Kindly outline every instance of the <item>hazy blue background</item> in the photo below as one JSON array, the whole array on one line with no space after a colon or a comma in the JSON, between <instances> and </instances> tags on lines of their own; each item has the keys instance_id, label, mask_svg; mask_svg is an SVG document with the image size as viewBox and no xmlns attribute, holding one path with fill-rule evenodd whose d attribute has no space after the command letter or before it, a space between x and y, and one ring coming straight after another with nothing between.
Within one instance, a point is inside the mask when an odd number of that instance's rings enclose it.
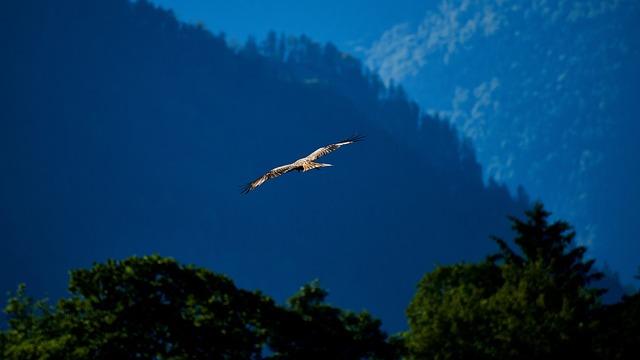
<instances>
[{"instance_id":1,"label":"hazy blue background","mask_svg":"<svg viewBox=\"0 0 640 360\"><path fill-rule=\"evenodd\" d=\"M146 3L123 0L26 0L0 3L0 219L0 291L11 290L24 281L36 296L47 292L54 298L66 295L67 271L107 259L157 253L227 274L242 287L262 290L282 302L304 284L318 277L331 293L329 300L339 307L370 310L392 332L405 329L404 311L420 277L437 263L475 261L498 249L489 236L511 237L507 215L521 216L529 197L542 199L555 216L577 225L579 242L590 246L589 254L619 273L627 284L639 263L637 235L638 124L633 117L637 85L636 3L561 3L523 8L504 2L366 2L310 2L214 1L157 2L191 25L180 24L171 12L161 11ZM341 140L356 131L366 134L366 141L346 147L325 157L335 167L304 174L293 173L268 182L245 197L238 193L238 186L328 143ZM408 93L394 86L401 81Z\"/></svg>"},{"instance_id":2,"label":"hazy blue background","mask_svg":"<svg viewBox=\"0 0 640 360\"><path fill-rule=\"evenodd\" d=\"M522 184L532 197L541 199L556 215L577 227L579 243L590 246L590 254L607 263L628 283L637 269L640 246L638 205L640 201L640 124L637 107L640 96L640 28L636 25L640 15L640 2L623 0L537 1L528 2L481 0L419 1L406 0L304 1L196 1L152 0L156 4L172 9L180 19L190 22L199 21L215 33L224 32L231 43L243 44L250 35L262 39L269 30L295 35L304 34L320 42L331 42L361 59L387 82L401 83L423 110L443 114L464 134L472 139L485 175L506 183L513 189Z\"/></svg>"}]
</instances>

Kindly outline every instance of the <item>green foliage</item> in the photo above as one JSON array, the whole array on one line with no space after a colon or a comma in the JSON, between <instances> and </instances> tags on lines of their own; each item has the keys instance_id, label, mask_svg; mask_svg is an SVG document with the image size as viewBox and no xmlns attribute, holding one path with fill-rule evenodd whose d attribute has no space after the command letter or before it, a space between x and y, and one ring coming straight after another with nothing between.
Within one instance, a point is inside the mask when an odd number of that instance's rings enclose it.
<instances>
[{"instance_id":1,"label":"green foliage","mask_svg":"<svg viewBox=\"0 0 640 360\"><path fill-rule=\"evenodd\" d=\"M640 354L640 290L636 290L634 294L623 297L621 302L615 304L603 306L597 309L593 317L597 320L595 334L594 338L590 341L597 357L603 359L636 359L638 354ZM633 277L640 281L640 266L637 274Z\"/></svg>"},{"instance_id":2,"label":"green foliage","mask_svg":"<svg viewBox=\"0 0 640 360\"><path fill-rule=\"evenodd\" d=\"M172 259L155 256L134 257L119 261L110 260L103 264L94 264L92 268L71 271L69 289L73 296L68 299L62 299L54 306L47 305L47 300L36 301L25 295L25 288L22 284L5 309L10 329L0 333L0 350L4 357L14 359L120 359L132 358L175 359L262 359L267 343L273 354L267 359L294 359L303 353L307 359L320 355L338 359L396 359L395 349L380 330L380 322L365 313L344 312L323 303L327 293L315 283L306 286L290 300L288 308L277 306L268 296L236 288L230 279L202 268L180 265Z\"/></svg>"},{"instance_id":3,"label":"green foliage","mask_svg":"<svg viewBox=\"0 0 640 360\"><path fill-rule=\"evenodd\" d=\"M0 332L0 354L7 358L24 359L45 359L52 358L49 354L61 354L66 347L70 336L57 336L57 320L54 314L55 308L47 304L49 299L36 300L26 295L26 284L20 284L16 292L16 296L9 300L5 310L8 315L8 324L11 328L4 332Z\"/></svg>"},{"instance_id":4,"label":"green foliage","mask_svg":"<svg viewBox=\"0 0 640 360\"><path fill-rule=\"evenodd\" d=\"M301 359L397 359L403 354L409 359L539 359L559 356L595 359L627 359L640 352L640 292L626 297L619 304L603 305L598 301L602 290L588 285L601 275L592 271L593 260L583 260L585 248L572 245L574 234L566 222L547 222L549 214L537 203L524 221L513 218L517 251L496 237L500 252L479 262L439 266L420 281L417 292L406 311L410 329L400 337L389 338L380 328L382 323L366 312L344 311L326 303L328 292L315 281L304 286L281 307L262 293L238 289L228 277L201 268L181 265L172 259L153 256L94 264L92 268L71 271L69 289L72 296L51 306L47 299L35 300L27 295L22 284L6 306L9 329L0 333L0 356L10 359L107 359L119 358L186 359L263 359L278 360Z\"/></svg>"},{"instance_id":5,"label":"green foliage","mask_svg":"<svg viewBox=\"0 0 640 360\"><path fill-rule=\"evenodd\" d=\"M573 246L572 241L575 235L568 224L560 221L549 224L547 220L550 214L538 203L527 213L527 222L512 218L517 235L514 240L519 252L510 248L504 240L496 238L501 251L477 264L461 264L437 267L432 273L426 274L418 286L418 290L407 311L410 328L404 337L412 359L537 359L565 355L570 357L593 355L589 340L594 338L599 324L594 312L600 308L599 298L603 290L587 286L601 274L592 272L593 260L583 260L586 248Z\"/></svg>"},{"instance_id":6,"label":"green foliage","mask_svg":"<svg viewBox=\"0 0 640 360\"><path fill-rule=\"evenodd\" d=\"M508 264L512 264L520 268L535 262L539 262L553 274L562 285L569 286L568 291L574 291L578 288L584 287L593 281L602 278L602 273L591 271L595 260L582 260L587 249L582 246L572 246L575 233L570 225L563 221L558 221L548 225L547 218L551 215L543 207L542 203L536 203L532 210L524 212L529 219L525 222L510 216L514 224L512 228L518 233L514 241L522 252L523 256L518 255L501 239L494 237L501 250L500 257ZM603 291L593 290L592 295L600 295Z\"/></svg>"},{"instance_id":7,"label":"green foliage","mask_svg":"<svg viewBox=\"0 0 640 360\"><path fill-rule=\"evenodd\" d=\"M478 347L482 345L491 332L489 321L492 315L488 302L491 295L500 285L499 270L491 261L476 264L458 264L451 266L439 266L432 272L426 275L419 284L417 293L407 309L407 315L411 331L405 334L405 340L413 358L423 359L436 358L448 359L465 358L477 358L480 353Z\"/></svg>"},{"instance_id":8,"label":"green foliage","mask_svg":"<svg viewBox=\"0 0 640 360\"><path fill-rule=\"evenodd\" d=\"M640 354L640 292L637 292L630 296L625 296L621 302L616 304L605 306L597 310L595 317L598 321L594 338L591 342L594 350L598 358L605 359L636 359L638 354Z\"/></svg>"},{"instance_id":9,"label":"green foliage","mask_svg":"<svg viewBox=\"0 0 640 360\"><path fill-rule=\"evenodd\" d=\"M329 305L324 302L328 292L321 288L319 282L315 281L305 286L298 293L288 300L288 307L278 310L271 322L273 326L272 336L269 340L269 346L274 352L273 359L283 360L288 359L396 359L399 349L398 345L386 342L386 334L380 331L381 322L366 312L356 313L349 311L345 312Z\"/></svg>"}]
</instances>

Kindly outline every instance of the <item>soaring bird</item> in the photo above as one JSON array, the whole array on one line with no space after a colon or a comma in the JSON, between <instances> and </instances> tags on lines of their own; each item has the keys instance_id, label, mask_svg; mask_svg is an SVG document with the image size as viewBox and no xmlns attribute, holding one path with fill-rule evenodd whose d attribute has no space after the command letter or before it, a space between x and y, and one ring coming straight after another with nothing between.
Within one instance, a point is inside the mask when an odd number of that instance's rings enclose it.
<instances>
[{"instance_id":1,"label":"soaring bird","mask_svg":"<svg viewBox=\"0 0 640 360\"><path fill-rule=\"evenodd\" d=\"M331 166L333 165L329 164L314 162L319 158L341 147L341 146L361 141L365 137L359 134L355 134L350 137L342 141L322 147L314 151L304 158L299 159L292 163L274 168L255 180L241 187L241 194L247 194L252 190L259 186L267 180L295 170L304 172L311 169L318 169L322 167Z\"/></svg>"}]
</instances>

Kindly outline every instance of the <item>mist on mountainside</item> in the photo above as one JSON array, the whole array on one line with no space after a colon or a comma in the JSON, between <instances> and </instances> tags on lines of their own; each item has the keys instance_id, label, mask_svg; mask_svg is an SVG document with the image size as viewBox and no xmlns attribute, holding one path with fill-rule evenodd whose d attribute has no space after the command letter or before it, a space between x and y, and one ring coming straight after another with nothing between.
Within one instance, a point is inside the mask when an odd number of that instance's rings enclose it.
<instances>
[{"instance_id":1,"label":"mist on mountainside","mask_svg":"<svg viewBox=\"0 0 640 360\"><path fill-rule=\"evenodd\" d=\"M637 20L640 16L640 3L632 1L605 0L553 1L518 3L488 0L453 0L435 2L418 7L406 1L397 6L415 8L414 15L388 26L362 50L364 61L386 81L401 83L422 108L445 114L461 133L471 139L486 176L494 178L512 188L522 185L532 197L539 198L558 216L572 223L576 227L578 243L589 247L593 256L610 264L625 282L632 282L638 259L630 254L639 253L634 208L640 197L636 183L640 182L639 148L636 139L640 127L633 114L638 97L640 47Z\"/></svg>"}]
</instances>

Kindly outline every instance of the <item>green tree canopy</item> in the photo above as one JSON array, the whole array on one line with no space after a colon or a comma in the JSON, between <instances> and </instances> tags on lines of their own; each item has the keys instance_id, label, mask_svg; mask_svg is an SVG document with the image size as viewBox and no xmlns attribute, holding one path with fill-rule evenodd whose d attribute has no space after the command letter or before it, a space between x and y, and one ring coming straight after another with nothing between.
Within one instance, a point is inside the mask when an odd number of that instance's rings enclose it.
<instances>
[{"instance_id":1,"label":"green tree canopy","mask_svg":"<svg viewBox=\"0 0 640 360\"><path fill-rule=\"evenodd\" d=\"M500 251L477 263L463 263L437 267L420 281L417 291L407 310L409 329L401 338L389 338L380 328L382 323L366 312L343 311L326 303L328 293L315 281L304 286L282 306L259 292L240 289L227 277L202 268L181 265L172 259L153 256L94 264L92 268L71 271L69 288L71 297L50 305L47 299L38 300L28 297L22 284L5 308L9 329L0 332L0 357L11 359L110 359L119 358L180 359L261 359L279 360L300 359L397 359L403 354L409 359L544 359L559 356L590 359L634 359L640 350L640 292L625 297L618 304L602 305L598 300L603 291L590 284L601 276L592 270L594 260L584 260L585 249L572 243L574 236L570 226L562 221L548 223L549 213L537 203L523 221L512 217L516 235L512 247L504 240L496 238Z\"/></svg>"},{"instance_id":2,"label":"green tree canopy","mask_svg":"<svg viewBox=\"0 0 640 360\"><path fill-rule=\"evenodd\" d=\"M358 314L351 311L344 311L326 304L325 299L328 293L320 287L318 281L306 285L296 294L288 300L288 307L279 309L272 320L273 330L269 339L269 346L275 354L272 359L332 359L336 360L347 359L394 359L398 357L399 345L396 341L387 342L385 333L380 331L381 322L365 311Z\"/></svg>"},{"instance_id":3,"label":"green tree canopy","mask_svg":"<svg viewBox=\"0 0 640 360\"><path fill-rule=\"evenodd\" d=\"M592 338L597 321L591 316L603 291L589 286L600 274L592 271L593 260L583 260L586 248L571 244L575 235L567 223L560 221L549 224L549 213L538 203L526 213L527 221L512 218L517 250L512 249L503 239L494 238L502 251L477 264L461 264L438 267L420 281L417 292L407 311L410 328L405 337L412 359L456 359L460 358L489 359L534 359L547 358L553 355L569 355L573 357L591 351L586 340Z\"/></svg>"},{"instance_id":4,"label":"green tree canopy","mask_svg":"<svg viewBox=\"0 0 640 360\"><path fill-rule=\"evenodd\" d=\"M96 263L91 269L72 270L69 289L73 297L59 300L55 306L48 305L46 300L36 301L26 295L23 284L6 308L9 330L0 333L0 349L3 357L15 359L120 359L135 358L158 359L293 359L303 355L307 358L364 359L396 359L396 348L388 342L386 334L380 330L380 322L366 313L344 312L324 303L327 293L315 283L306 286L290 300L288 307L277 306L272 299L259 293L238 289L229 278L202 268L181 265L172 259L154 256Z\"/></svg>"}]
</instances>

